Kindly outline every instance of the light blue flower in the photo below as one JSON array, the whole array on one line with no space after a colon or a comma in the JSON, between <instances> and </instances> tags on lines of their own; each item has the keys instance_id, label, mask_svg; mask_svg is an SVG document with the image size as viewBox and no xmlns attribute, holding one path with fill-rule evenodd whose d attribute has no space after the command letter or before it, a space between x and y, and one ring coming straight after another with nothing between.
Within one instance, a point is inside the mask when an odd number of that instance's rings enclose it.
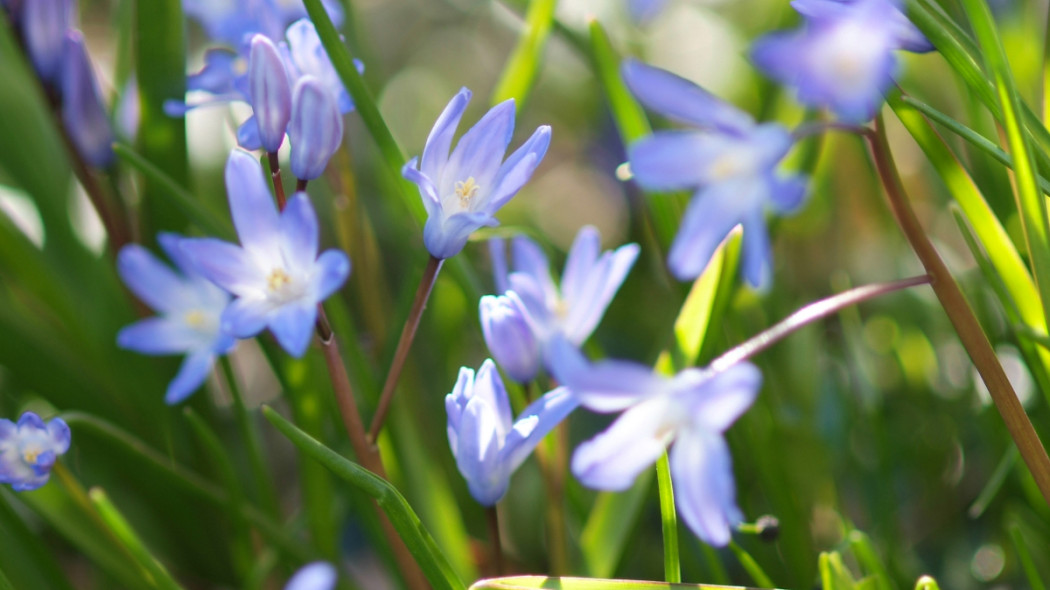
<instances>
[{"instance_id":1,"label":"light blue flower","mask_svg":"<svg viewBox=\"0 0 1050 590\"><path fill-rule=\"evenodd\" d=\"M199 22L211 39L247 53L249 41L254 34L262 34L274 41L280 40L287 25L292 22L306 17L307 13L301 0L184 0L182 4L185 13ZM324 0L325 9L337 28L341 25L343 18L342 8L337 0Z\"/></svg>"},{"instance_id":2,"label":"light blue flower","mask_svg":"<svg viewBox=\"0 0 1050 590\"><path fill-rule=\"evenodd\" d=\"M106 167L114 162L115 156L112 147L115 137L81 33L71 29L64 37L65 42L61 76L61 114L63 123L74 146L85 161L94 167Z\"/></svg>"},{"instance_id":3,"label":"light blue flower","mask_svg":"<svg viewBox=\"0 0 1050 590\"><path fill-rule=\"evenodd\" d=\"M649 190L693 189L695 193L668 256L668 265L672 273L681 280L695 279L705 268L717 247L736 225L743 224L742 273L752 286L765 287L771 273L771 255L765 220L766 208L783 215L800 208L806 191L806 178L799 175L782 175L775 169L794 143L788 130L777 124L756 124L750 116L688 81L666 71L628 59L622 66L624 80L642 103L667 117L693 125L696 130L662 131L637 141L629 147L630 168L637 182Z\"/></svg>"},{"instance_id":4,"label":"light blue flower","mask_svg":"<svg viewBox=\"0 0 1050 590\"><path fill-rule=\"evenodd\" d=\"M670 465L678 512L689 527L704 542L716 546L725 546L730 538L731 528L742 521L742 514L736 503L730 452L722 434L752 403L761 384L761 373L750 363L738 364L718 373L697 369L687 369L670 378L654 374L649 367L630 362L609 360L591 364L570 343L560 340L554 343L554 374L579 400L584 407L599 412L624 412L608 429L578 446L572 459L571 470L586 487L620 492L630 487L639 473L651 466L671 444Z\"/></svg>"},{"instance_id":5,"label":"light blue flower","mask_svg":"<svg viewBox=\"0 0 1050 590\"><path fill-rule=\"evenodd\" d=\"M483 506L493 506L502 498L508 488L511 475L525 460L542 438L576 408L578 403L573 395L565 388L555 388L528 406L517 420L513 422L509 399L493 360L487 359L476 374L473 369L466 367L461 368L455 387L446 397L449 442L459 470L466 480L471 494Z\"/></svg>"},{"instance_id":6,"label":"light blue flower","mask_svg":"<svg viewBox=\"0 0 1050 590\"><path fill-rule=\"evenodd\" d=\"M637 258L639 251L638 244L629 244L612 251L601 251L599 231L591 225L580 229L568 255L560 284L556 285L552 277L548 259L536 243L524 236L516 236L511 243L514 271L503 277L498 275L506 269L501 243L497 243L492 250L497 271L496 284L507 289L504 299L490 299L481 309L483 332L490 351L503 368L517 381L526 381L534 377L549 341L557 335L581 346L594 331ZM528 337L512 338L520 324L526 325L531 333Z\"/></svg>"},{"instance_id":7,"label":"light blue flower","mask_svg":"<svg viewBox=\"0 0 1050 590\"><path fill-rule=\"evenodd\" d=\"M493 215L527 182L545 154L550 142L550 126L540 126L527 141L504 161L504 156L513 134L515 110L513 98L503 102L488 111L484 117L461 137L455 149L450 152L452 140L462 115L471 97L470 91L464 87L448 104L436 122L428 138L421 158L414 158L401 169L404 177L418 185L428 216L424 229L424 243L430 254L439 259L449 258L462 250L472 232L481 227L499 225Z\"/></svg>"},{"instance_id":8,"label":"light blue flower","mask_svg":"<svg viewBox=\"0 0 1050 590\"><path fill-rule=\"evenodd\" d=\"M248 79L251 103L261 146L268 152L277 152L281 145L292 114L292 91L285 65L278 48L264 35L255 35L251 42Z\"/></svg>"},{"instance_id":9,"label":"light blue flower","mask_svg":"<svg viewBox=\"0 0 1050 590\"><path fill-rule=\"evenodd\" d=\"M158 242L180 272L174 272L142 246L133 244L123 247L118 256L117 267L121 278L135 295L160 315L142 320L123 328L116 337L120 347L145 354L158 355L185 354L185 358L179 371L167 388L165 400L169 405L180 403L200 387L209 373L217 356L229 352L235 345L235 339L220 328L220 318L230 299L224 291L199 274L178 245L184 238L174 234L163 233L158 236Z\"/></svg>"},{"instance_id":10,"label":"light blue flower","mask_svg":"<svg viewBox=\"0 0 1050 590\"><path fill-rule=\"evenodd\" d=\"M646 24L657 16L666 6L668 0L627 0L627 8L632 19L639 24Z\"/></svg>"},{"instance_id":11,"label":"light blue flower","mask_svg":"<svg viewBox=\"0 0 1050 590\"><path fill-rule=\"evenodd\" d=\"M901 2L897 0L797 0L793 5L805 18L805 24L798 30L770 34L756 41L752 48L751 55L755 65L773 79L796 90L799 102L809 106L830 108L843 122L862 123L871 119L882 105L885 93L892 85L899 66L893 51L901 49L917 52L931 51L933 47L900 10Z\"/></svg>"},{"instance_id":12,"label":"light blue flower","mask_svg":"<svg viewBox=\"0 0 1050 590\"><path fill-rule=\"evenodd\" d=\"M338 575L335 567L330 564L323 562L313 562L299 569L295 574L288 582L284 590L333 590L338 579Z\"/></svg>"},{"instance_id":13,"label":"light blue flower","mask_svg":"<svg viewBox=\"0 0 1050 590\"><path fill-rule=\"evenodd\" d=\"M14 491L25 491L37 489L48 481L50 472L58 456L65 453L69 447L71 438L69 428L63 420L55 418L46 423L34 412L25 412L16 423L6 419L0 419L0 483L11 484Z\"/></svg>"},{"instance_id":14,"label":"light blue flower","mask_svg":"<svg viewBox=\"0 0 1050 590\"><path fill-rule=\"evenodd\" d=\"M222 328L239 338L252 337L268 326L286 352L300 358L309 345L317 316L317 306L344 283L350 272L350 261L342 251L329 250L319 254L319 230L317 217L306 193L299 192L289 199L283 212L279 213L270 193L261 165L250 153L235 149L228 159L225 175L231 213L242 246L210 238L183 240L181 246L200 273L236 297L223 313L221 320Z\"/></svg>"},{"instance_id":15,"label":"light blue flower","mask_svg":"<svg viewBox=\"0 0 1050 590\"><path fill-rule=\"evenodd\" d=\"M293 95L293 106L288 131L291 146L290 167L297 179L306 181L315 179L323 173L330 159L338 150L342 143L343 129L343 120L334 96L316 76L304 75L296 83Z\"/></svg>"}]
</instances>

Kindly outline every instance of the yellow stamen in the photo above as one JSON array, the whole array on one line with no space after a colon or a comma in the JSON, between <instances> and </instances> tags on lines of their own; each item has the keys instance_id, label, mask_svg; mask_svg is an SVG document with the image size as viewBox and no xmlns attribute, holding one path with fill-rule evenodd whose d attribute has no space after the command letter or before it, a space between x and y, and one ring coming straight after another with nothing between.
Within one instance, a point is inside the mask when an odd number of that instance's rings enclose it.
<instances>
[{"instance_id":1,"label":"yellow stamen","mask_svg":"<svg viewBox=\"0 0 1050 590\"><path fill-rule=\"evenodd\" d=\"M206 320L205 314L199 310L194 309L186 313L184 317L185 323L191 327L198 328L205 324Z\"/></svg>"},{"instance_id":2,"label":"yellow stamen","mask_svg":"<svg viewBox=\"0 0 1050 590\"><path fill-rule=\"evenodd\" d=\"M460 199L460 203L464 208L468 207L471 200L475 195L480 187L476 184L475 179L471 176L465 181L457 181L454 186L455 192Z\"/></svg>"},{"instance_id":3,"label":"yellow stamen","mask_svg":"<svg viewBox=\"0 0 1050 590\"><path fill-rule=\"evenodd\" d=\"M287 285L291 283L291 279L282 268L277 268L272 271L268 278L268 286L271 291L276 292L282 290Z\"/></svg>"}]
</instances>

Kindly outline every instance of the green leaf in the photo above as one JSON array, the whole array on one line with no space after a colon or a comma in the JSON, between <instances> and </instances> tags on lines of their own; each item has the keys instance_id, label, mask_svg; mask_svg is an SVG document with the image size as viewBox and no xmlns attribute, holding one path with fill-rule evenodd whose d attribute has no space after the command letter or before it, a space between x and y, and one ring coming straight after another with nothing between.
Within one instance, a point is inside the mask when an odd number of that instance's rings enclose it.
<instances>
[{"instance_id":1,"label":"green leaf","mask_svg":"<svg viewBox=\"0 0 1050 590\"><path fill-rule=\"evenodd\" d=\"M141 155L161 170L179 186L188 186L188 166L185 118L169 117L162 108L166 100L184 101L186 85L185 19L180 0L137 0L136 5L136 77L139 88L141 114L137 142ZM143 207L147 211L150 229L182 231L185 217L162 196L168 191L148 175L143 190Z\"/></svg>"},{"instance_id":2,"label":"green leaf","mask_svg":"<svg viewBox=\"0 0 1050 590\"><path fill-rule=\"evenodd\" d=\"M1035 167L1030 150L1028 137L1023 128L1020 116L1021 100L992 15L987 3L982 0L963 0L962 4L968 15L994 80L1010 152L1013 156L1018 208L1033 267L1033 273L1043 306L1050 302L1050 221L1047 217L1047 206L1044 198L1037 188ZM1044 317L1042 325L1046 327L1048 318Z\"/></svg>"},{"instance_id":3,"label":"green leaf","mask_svg":"<svg viewBox=\"0 0 1050 590\"><path fill-rule=\"evenodd\" d=\"M851 548L860 563L871 576L867 579L871 580L875 590L893 590L894 586L882 561L879 557L868 536L860 530L854 530L849 533L848 540Z\"/></svg>"},{"instance_id":4,"label":"green leaf","mask_svg":"<svg viewBox=\"0 0 1050 590\"><path fill-rule=\"evenodd\" d=\"M734 540L730 539L729 548L734 554L741 566L751 577L760 588L773 588L775 587L772 581L754 558L742 547Z\"/></svg>"},{"instance_id":5,"label":"green leaf","mask_svg":"<svg viewBox=\"0 0 1050 590\"><path fill-rule=\"evenodd\" d=\"M393 184L399 188L400 195L415 220L420 223L425 222L426 214L416 188L401 177L401 169L406 160L402 151L385 122L371 93L357 69L350 54L325 9L322 0L304 0L305 7L324 47L343 83L354 100L356 110L361 117L369 133L378 146Z\"/></svg>"},{"instance_id":6,"label":"green leaf","mask_svg":"<svg viewBox=\"0 0 1050 590\"><path fill-rule=\"evenodd\" d=\"M493 105L512 98L516 100L516 105L519 110L527 98L533 85L543 57L543 50L553 22L556 0L530 0L523 31L519 37L518 43L505 66L492 98Z\"/></svg>"},{"instance_id":7,"label":"green leaf","mask_svg":"<svg viewBox=\"0 0 1050 590\"><path fill-rule=\"evenodd\" d=\"M357 464L348 460L311 437L269 407L263 406L263 413L268 420L298 448L327 467L336 475L376 500L432 585L436 588L458 590L466 587L459 579L436 543L402 495L391 484Z\"/></svg>"},{"instance_id":8,"label":"green leaf","mask_svg":"<svg viewBox=\"0 0 1050 590\"><path fill-rule=\"evenodd\" d=\"M4 572L8 579L8 588L47 588L53 590L73 590L72 585L65 577L59 564L38 532L31 531L11 507L4 494L0 494L0 571ZM0 590L5 587L0 582Z\"/></svg>"},{"instance_id":9,"label":"green leaf","mask_svg":"<svg viewBox=\"0 0 1050 590\"><path fill-rule=\"evenodd\" d=\"M691 584L615 579L536 576L512 576L478 581L470 587L470 590L755 590L749 587L702 584Z\"/></svg>"},{"instance_id":10,"label":"green leaf","mask_svg":"<svg viewBox=\"0 0 1050 590\"><path fill-rule=\"evenodd\" d=\"M651 487L654 474L653 470L645 470L638 477L632 486L626 491L617 493L603 492L599 494L591 510L580 538L580 548L589 573L598 577L607 577L613 574L626 546L629 535L636 524L636 520Z\"/></svg>"},{"instance_id":11,"label":"green leaf","mask_svg":"<svg viewBox=\"0 0 1050 590\"><path fill-rule=\"evenodd\" d=\"M154 587L160 590L182 590L181 586L174 580L163 565L155 558L123 516L110 501L104 491L100 488L94 488L89 491L89 496L103 522L128 551L142 570Z\"/></svg>"},{"instance_id":12,"label":"green leaf","mask_svg":"<svg viewBox=\"0 0 1050 590\"><path fill-rule=\"evenodd\" d=\"M677 521L670 467L666 450L658 460L656 466L658 485L658 491L662 525L665 580L669 582L682 582L678 538Z\"/></svg>"}]
</instances>

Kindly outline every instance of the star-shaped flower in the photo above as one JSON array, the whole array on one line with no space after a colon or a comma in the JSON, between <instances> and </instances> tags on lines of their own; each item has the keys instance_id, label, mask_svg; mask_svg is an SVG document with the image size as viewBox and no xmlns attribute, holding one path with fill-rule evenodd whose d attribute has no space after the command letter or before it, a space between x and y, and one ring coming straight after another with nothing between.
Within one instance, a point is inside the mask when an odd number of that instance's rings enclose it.
<instances>
[{"instance_id":1,"label":"star-shaped flower","mask_svg":"<svg viewBox=\"0 0 1050 590\"><path fill-rule=\"evenodd\" d=\"M472 232L481 227L499 225L493 215L527 182L545 154L550 140L550 126L540 126L527 141L504 161L504 156L513 134L515 109L513 99L502 102L488 111L484 117L461 137L454 150L450 152L452 140L462 115L471 97L470 91L464 87L448 104L436 122L428 138L421 158L414 158L403 167L402 172L405 178L418 185L428 216L424 229L424 243L430 254L439 259L449 258L462 250Z\"/></svg>"},{"instance_id":2,"label":"star-shaped flower","mask_svg":"<svg viewBox=\"0 0 1050 590\"><path fill-rule=\"evenodd\" d=\"M222 327L238 338L252 337L268 326L285 351L300 358L309 345L317 316L317 305L340 287L350 274L350 261L342 251L328 250L318 256L319 230L316 214L305 192L297 193L289 199L284 211L279 213L269 191L261 166L255 158L243 150L233 150L226 165L226 183L232 216L242 246L209 238L184 240L181 245L200 273L236 297L221 316Z\"/></svg>"},{"instance_id":3,"label":"star-shaped flower","mask_svg":"<svg viewBox=\"0 0 1050 590\"><path fill-rule=\"evenodd\" d=\"M688 369L672 377L657 375L648 367L631 362L609 360L591 364L569 343L560 339L554 343L554 374L586 408L599 412L624 412L608 429L577 447L570 465L574 474L585 486L603 490L622 491L630 487L639 473L653 464L671 444L670 465L678 511L691 530L704 541L716 547L728 544L732 527L742 521L742 514L736 503L730 453L722 434L752 403L761 384L761 373L750 363L738 364L718 373L697 369Z\"/></svg>"},{"instance_id":4,"label":"star-shaped flower","mask_svg":"<svg viewBox=\"0 0 1050 590\"><path fill-rule=\"evenodd\" d=\"M0 419L0 483L11 484L14 491L25 491L37 489L48 481L50 472L58 456L65 453L69 447L71 438L69 428L63 420L55 418L46 423L34 412L25 412L16 424L6 419Z\"/></svg>"},{"instance_id":5,"label":"star-shaped flower","mask_svg":"<svg viewBox=\"0 0 1050 590\"><path fill-rule=\"evenodd\" d=\"M160 315L142 320L124 328L117 334L117 342L120 347L145 354L161 355L182 354L187 355L179 371L168 387L165 397L166 404L177 404L197 390L207 377L217 356L229 352L235 345L234 337L220 329L220 318L230 299L227 293L202 276L179 247L182 237L175 234L163 233L158 236L158 242L180 272L175 272L140 245L130 244L119 252L117 265L120 276L131 291Z\"/></svg>"},{"instance_id":6,"label":"star-shaped flower","mask_svg":"<svg viewBox=\"0 0 1050 590\"><path fill-rule=\"evenodd\" d=\"M750 116L692 83L669 72L628 59L622 66L623 77L633 93L643 104L668 117L695 126L696 130L662 131L637 141L628 148L630 167L636 181L649 190L694 189L695 195L688 208L668 256L668 267L681 280L694 279L703 271L717 247L737 224L744 227L742 272L749 283L757 287L765 287L771 274L770 247L764 215L768 208L779 214L793 213L802 203L806 189L806 178L798 175L783 175L775 169L793 145L792 135L783 127L774 123L756 124Z\"/></svg>"}]
</instances>

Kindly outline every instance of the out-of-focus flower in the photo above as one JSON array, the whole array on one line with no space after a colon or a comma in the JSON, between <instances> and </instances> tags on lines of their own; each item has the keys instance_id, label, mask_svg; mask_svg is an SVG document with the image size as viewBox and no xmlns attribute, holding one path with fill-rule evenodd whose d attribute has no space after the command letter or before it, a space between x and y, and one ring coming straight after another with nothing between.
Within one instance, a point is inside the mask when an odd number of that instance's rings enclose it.
<instances>
[{"instance_id":1,"label":"out-of-focus flower","mask_svg":"<svg viewBox=\"0 0 1050 590\"><path fill-rule=\"evenodd\" d=\"M472 232L481 227L499 225L494 215L528 180L546 152L550 139L550 126L540 126L527 141L504 161L504 156L513 134L515 109L513 99L502 102L488 111L484 117L461 137L455 149L450 152L452 140L462 115L471 97L470 91L464 87L449 103L437 120L428 138L421 158L414 158L401 169L405 178L418 185L428 216L424 229L424 243L430 254L439 259L449 258L462 250Z\"/></svg>"},{"instance_id":2,"label":"out-of-focus flower","mask_svg":"<svg viewBox=\"0 0 1050 590\"><path fill-rule=\"evenodd\" d=\"M799 175L783 176L775 169L794 143L791 134L782 126L770 123L757 125L750 116L688 81L666 71L627 59L622 68L625 82L643 104L669 117L696 126L696 130L658 132L631 145L629 149L630 167L635 179L645 188L653 190L694 189L695 195L686 212L669 254L668 265L673 275L683 280L695 278L703 271L720 242L740 223L744 227L742 272L749 283L760 288L765 285L771 272L769 241L764 217L767 207L780 214L792 213L802 204L806 189L806 178Z\"/></svg>"},{"instance_id":3,"label":"out-of-focus flower","mask_svg":"<svg viewBox=\"0 0 1050 590\"><path fill-rule=\"evenodd\" d=\"M628 11L632 19L639 24L644 24L650 21L658 15L664 8L667 4L667 0L627 0L627 5Z\"/></svg>"},{"instance_id":4,"label":"out-of-focus flower","mask_svg":"<svg viewBox=\"0 0 1050 590\"><path fill-rule=\"evenodd\" d=\"M283 212L279 213L270 193L260 164L250 153L235 149L227 161L225 176L231 212L241 246L210 238L184 240L180 246L189 256L200 273L236 297L222 315L222 328L239 338L252 337L268 326L285 351L300 358L309 345L317 315L317 305L340 287L350 274L350 261L342 251L328 250L318 256L319 232L317 217L307 196L300 192L290 198Z\"/></svg>"},{"instance_id":5,"label":"out-of-focus flower","mask_svg":"<svg viewBox=\"0 0 1050 590\"><path fill-rule=\"evenodd\" d=\"M610 360L589 364L575 347L563 340L554 342L554 374L586 408L599 412L626 411L606 430L578 447L572 459L572 471L583 484L596 489L620 491L629 488L639 473L650 466L673 443L669 458L678 511L692 531L706 543L721 547L728 543L732 526L742 521L742 514L736 504L730 453L722 434L752 403L761 384L761 374L752 364L742 363L716 373L698 369L688 369L670 378L654 374L649 367L630 362Z\"/></svg>"},{"instance_id":6,"label":"out-of-focus flower","mask_svg":"<svg viewBox=\"0 0 1050 590\"><path fill-rule=\"evenodd\" d=\"M540 247L527 237L517 236L512 240L513 271L505 277L497 276L496 285L506 285L506 296L500 299L492 298L482 305L483 332L490 351L510 376L519 381L526 381L534 377L539 365L539 359L552 337L561 336L580 346L594 331L637 258L639 251L638 244L629 244L612 251L601 252L599 231L592 226L584 226L578 233L569 253L559 287L552 279L549 262ZM502 247L498 245L492 249L496 269L505 269ZM519 325L527 326L531 335L512 341L513 333L520 332Z\"/></svg>"},{"instance_id":7,"label":"out-of-focus flower","mask_svg":"<svg viewBox=\"0 0 1050 590\"><path fill-rule=\"evenodd\" d=\"M183 9L186 14L199 22L212 40L232 47L246 54L251 37L256 34L262 34L274 41L280 40L287 25L292 22L306 17L307 13L301 0L183 0ZM337 27L341 26L343 15L342 9L337 0L323 0L326 11Z\"/></svg>"},{"instance_id":8,"label":"out-of-focus flower","mask_svg":"<svg viewBox=\"0 0 1050 590\"><path fill-rule=\"evenodd\" d=\"M343 127L342 116L332 94L319 79L311 75L307 75L300 78L296 84L293 96L293 105L288 131L291 147L291 159L290 164L293 174L300 180L313 180L321 175L330 159L340 147L342 141Z\"/></svg>"},{"instance_id":9,"label":"out-of-focus flower","mask_svg":"<svg viewBox=\"0 0 1050 590\"><path fill-rule=\"evenodd\" d=\"M268 152L277 152L281 145L292 113L292 93L284 63L276 46L264 35L255 35L251 42L248 80L253 116L256 123L262 148Z\"/></svg>"},{"instance_id":10,"label":"out-of-focus flower","mask_svg":"<svg viewBox=\"0 0 1050 590\"><path fill-rule=\"evenodd\" d=\"M791 4L806 18L801 29L770 34L756 41L752 48L751 56L756 66L777 81L795 89L800 102L810 106L830 108L843 122L862 123L874 117L884 100L883 96L893 82L898 66L894 51L900 49L916 52L931 51L933 47L900 10L900 0L797 0Z\"/></svg>"},{"instance_id":11,"label":"out-of-focus flower","mask_svg":"<svg viewBox=\"0 0 1050 590\"><path fill-rule=\"evenodd\" d=\"M61 76L61 112L64 125L75 147L85 161L96 167L106 167L113 163L115 156L112 147L114 135L84 43L83 35L74 29L65 34L65 45Z\"/></svg>"},{"instance_id":12,"label":"out-of-focus flower","mask_svg":"<svg viewBox=\"0 0 1050 590\"><path fill-rule=\"evenodd\" d=\"M180 272L176 273L141 246L133 244L123 247L119 254L117 266L120 276L131 291L160 315L139 321L124 328L118 333L117 342L120 347L145 354L159 355L186 354L180 370L168 386L165 398L167 404L178 404L200 387L210 371L217 356L229 352L235 345L235 339L220 328L220 318L230 299L224 291L199 274L178 245L184 238L175 234L163 233L158 236L158 242Z\"/></svg>"},{"instance_id":13,"label":"out-of-focus flower","mask_svg":"<svg viewBox=\"0 0 1050 590\"><path fill-rule=\"evenodd\" d=\"M461 368L455 387L446 397L449 442L459 470L466 480L471 494L483 506L493 506L502 498L508 488L510 476L524 461L543 437L577 407L578 402L566 388L555 388L528 406L516 421L512 421L511 409L505 388L494 363L489 359L483 363L476 376L473 369L466 367Z\"/></svg>"},{"instance_id":14,"label":"out-of-focus flower","mask_svg":"<svg viewBox=\"0 0 1050 590\"><path fill-rule=\"evenodd\" d=\"M484 338L491 354L510 377L519 382L526 382L535 376L541 364L541 348L528 318L528 314L523 303L515 292L509 290L506 294L497 296L487 295L480 298L479 307L480 319Z\"/></svg>"},{"instance_id":15,"label":"out-of-focus flower","mask_svg":"<svg viewBox=\"0 0 1050 590\"><path fill-rule=\"evenodd\" d=\"M324 562L313 562L299 569L294 576L290 579L285 587L285 590L333 590L338 579L338 575L334 566Z\"/></svg>"},{"instance_id":16,"label":"out-of-focus flower","mask_svg":"<svg viewBox=\"0 0 1050 590\"><path fill-rule=\"evenodd\" d=\"M48 481L51 468L59 456L68 450L71 438L69 428L63 420L55 418L46 423L34 412L25 412L16 423L6 419L0 419L0 483L11 484L14 491L25 491L37 489Z\"/></svg>"},{"instance_id":17,"label":"out-of-focus flower","mask_svg":"<svg viewBox=\"0 0 1050 590\"><path fill-rule=\"evenodd\" d=\"M62 73L62 64L65 53L64 44L66 32L73 24L73 7L70 0L29 0L22 5L21 22L21 30L29 57L41 79L54 87L59 86Z\"/></svg>"}]
</instances>

